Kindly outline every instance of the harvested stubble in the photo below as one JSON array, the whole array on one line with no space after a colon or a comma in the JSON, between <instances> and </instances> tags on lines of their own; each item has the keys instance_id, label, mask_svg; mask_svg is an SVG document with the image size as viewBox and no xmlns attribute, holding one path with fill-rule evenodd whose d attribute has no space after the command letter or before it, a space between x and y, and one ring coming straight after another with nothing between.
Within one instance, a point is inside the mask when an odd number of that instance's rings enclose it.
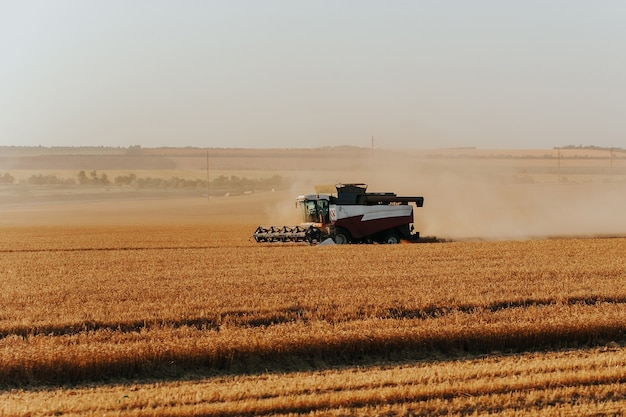
<instances>
[{"instance_id":1,"label":"harvested stubble","mask_svg":"<svg viewBox=\"0 0 626 417\"><path fill-rule=\"evenodd\" d=\"M5 386L76 383L86 381L142 377L168 378L192 373L253 372L269 369L286 370L404 358L437 358L444 354L481 353L597 345L612 341L623 343L626 329L626 239L551 240L516 242L469 242L393 246L365 245L320 247L298 246L259 246L248 240L249 226L224 225L208 227L163 227L7 229L0 240L0 301L4 307L0 319L0 379Z\"/></svg>"},{"instance_id":2,"label":"harvested stubble","mask_svg":"<svg viewBox=\"0 0 626 417\"><path fill-rule=\"evenodd\" d=\"M521 415L619 415L626 405L626 348L613 348L538 354L528 354L384 367L366 367L338 370L245 376L219 377L205 380L113 385L98 387L38 390L16 390L0 394L0 413L7 416L20 415L66 415L75 416L121 414L131 416L180 416L201 415L224 416L267 415L423 415L483 415L495 413L506 416Z\"/></svg>"}]
</instances>

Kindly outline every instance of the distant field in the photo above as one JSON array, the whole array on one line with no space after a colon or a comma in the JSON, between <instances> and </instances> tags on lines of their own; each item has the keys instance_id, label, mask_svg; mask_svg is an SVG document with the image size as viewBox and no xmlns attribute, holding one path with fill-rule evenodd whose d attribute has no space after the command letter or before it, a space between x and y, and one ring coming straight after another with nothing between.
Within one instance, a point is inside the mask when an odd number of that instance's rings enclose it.
<instances>
[{"instance_id":1,"label":"distant field","mask_svg":"<svg viewBox=\"0 0 626 417\"><path fill-rule=\"evenodd\" d=\"M175 207L177 200L195 197L201 202L209 193L212 198L275 190L281 193L238 202L251 211L237 210L238 216L256 214L258 223L282 223L296 221L292 203L297 195L312 192L315 185L357 182L369 184L369 190L424 196L425 204L416 217L416 227L425 234L451 238L475 238L500 239L557 236L626 235L626 217L621 214L626 203L626 152L621 150L577 149L510 150L452 149L398 150L339 147L314 149L269 149L123 148L3 148L0 154L0 178L7 173L16 179L13 184L0 185L0 211L8 209L7 215L0 216L0 225L9 223L20 201L29 204L29 209L52 200L59 211L65 199L70 203L80 200L129 201L149 198L172 199L166 204ZM106 185L68 185L49 187L25 184L31 176L47 175L76 180L81 169L89 176L94 171L98 178L105 174L110 183ZM206 187L207 178L213 183L220 178L237 178L258 181L277 176L282 180L281 187ZM142 186L149 182L191 182L189 187ZM115 185L115 179L134 175L133 184ZM116 212L106 208L102 216L111 218ZM66 217L61 210L56 217L58 224ZM114 216L125 224L124 216ZM91 208L98 212L102 205Z\"/></svg>"},{"instance_id":2,"label":"distant field","mask_svg":"<svg viewBox=\"0 0 626 417\"><path fill-rule=\"evenodd\" d=\"M376 174L382 176L401 167L406 171L429 176L440 173L442 169L456 172L460 170L473 174L484 173L510 179L514 176L525 175L527 180L559 182L559 176L570 176L569 180L626 181L626 151L618 150L568 149L522 150L490 149L447 149L399 150L346 147L310 149L255 149L133 148L33 148L5 147L0 149L0 173L9 172L22 178L26 172L66 172L75 176L79 170L95 170L107 173L111 177L117 172L137 171L143 173L147 171L169 175L173 172L205 178L207 167L216 173L229 172L240 172L244 176L253 177L261 173L278 172L308 178L312 173L323 178L337 179L335 173L356 173L374 178Z\"/></svg>"}]
</instances>

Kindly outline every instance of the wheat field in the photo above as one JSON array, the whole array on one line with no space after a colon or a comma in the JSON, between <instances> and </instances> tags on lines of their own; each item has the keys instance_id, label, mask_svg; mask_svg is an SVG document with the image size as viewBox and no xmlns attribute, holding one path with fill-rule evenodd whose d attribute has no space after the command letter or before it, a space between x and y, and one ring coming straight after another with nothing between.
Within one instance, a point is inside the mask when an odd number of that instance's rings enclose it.
<instances>
[{"instance_id":1,"label":"wheat field","mask_svg":"<svg viewBox=\"0 0 626 417\"><path fill-rule=\"evenodd\" d=\"M0 416L179 416L334 415L384 416L445 415L623 415L626 403L626 225L623 214L624 154L578 150L529 152L494 155L492 151L450 150L451 155L377 152L374 170L372 152L336 149L319 151L250 152L227 150L211 152L211 178L224 173L264 177L277 172L293 180L290 190L209 199L207 192L175 193L108 187L44 187L10 183L0 189ZM386 245L313 246L290 244L258 245L250 236L259 224L293 224L295 195L311 191L313 183L368 181L371 190L425 196L425 204L416 215L416 228L424 234L444 238L445 243ZM62 156L25 161L50 164L10 171L15 178L85 163L75 169L106 169L111 178L128 168L100 158ZM180 176L203 179L208 163L204 149L193 159L187 152L164 155L175 168L149 169L138 176Z\"/></svg>"},{"instance_id":2,"label":"wheat field","mask_svg":"<svg viewBox=\"0 0 626 417\"><path fill-rule=\"evenodd\" d=\"M516 355L504 355L452 361L417 362L412 364L360 367L317 371L219 377L171 382L152 382L37 390L20 390L0 395L3 415L58 415L81 416L87 415L172 416L208 415L225 416L266 415L358 415L367 416L390 415L577 415L621 415L625 405L623 368L626 364L626 354L621 348L602 348L549 353L532 353Z\"/></svg>"},{"instance_id":3,"label":"wheat field","mask_svg":"<svg viewBox=\"0 0 626 417\"><path fill-rule=\"evenodd\" d=\"M331 246L259 245L249 239L255 225L215 222L208 224L17 226L3 228L0 240L0 382L0 415L332 415L521 414L618 414L626 405L626 324L626 238L465 241L428 244Z\"/></svg>"}]
</instances>

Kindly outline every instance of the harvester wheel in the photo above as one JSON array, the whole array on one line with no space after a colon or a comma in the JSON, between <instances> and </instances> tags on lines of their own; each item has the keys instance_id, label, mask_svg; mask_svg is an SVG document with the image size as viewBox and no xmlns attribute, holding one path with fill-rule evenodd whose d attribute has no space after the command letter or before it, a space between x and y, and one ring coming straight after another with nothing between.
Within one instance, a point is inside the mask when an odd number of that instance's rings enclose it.
<instances>
[{"instance_id":1,"label":"harvester wheel","mask_svg":"<svg viewBox=\"0 0 626 417\"><path fill-rule=\"evenodd\" d=\"M337 228L335 232L334 240L336 244L348 244L351 242L351 238L350 234L347 230L339 228Z\"/></svg>"},{"instance_id":2,"label":"harvester wheel","mask_svg":"<svg viewBox=\"0 0 626 417\"><path fill-rule=\"evenodd\" d=\"M396 244L400 243L400 237L396 232L392 231L386 233L383 239L382 243L387 244Z\"/></svg>"}]
</instances>

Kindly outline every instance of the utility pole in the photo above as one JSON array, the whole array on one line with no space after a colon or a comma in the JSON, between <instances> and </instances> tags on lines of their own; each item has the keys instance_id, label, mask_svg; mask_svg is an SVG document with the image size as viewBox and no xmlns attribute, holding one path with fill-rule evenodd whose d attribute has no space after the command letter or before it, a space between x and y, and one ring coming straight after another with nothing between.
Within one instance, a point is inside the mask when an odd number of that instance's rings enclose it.
<instances>
[{"instance_id":1,"label":"utility pole","mask_svg":"<svg viewBox=\"0 0 626 417\"><path fill-rule=\"evenodd\" d=\"M558 154L558 158L557 156L558 162L558 182L560 185L561 181L561 157L560 148L557 149Z\"/></svg>"},{"instance_id":2,"label":"utility pole","mask_svg":"<svg viewBox=\"0 0 626 417\"><path fill-rule=\"evenodd\" d=\"M209 203L210 199L210 186L209 167L209 151L207 148L206 155L206 168L207 188L207 200Z\"/></svg>"},{"instance_id":3,"label":"utility pole","mask_svg":"<svg viewBox=\"0 0 626 417\"><path fill-rule=\"evenodd\" d=\"M374 138L372 135L371 140L371 160L372 178L371 182L375 182L376 164L374 152Z\"/></svg>"},{"instance_id":4,"label":"utility pole","mask_svg":"<svg viewBox=\"0 0 626 417\"><path fill-rule=\"evenodd\" d=\"M610 150L610 182L613 183L613 147L611 147Z\"/></svg>"}]
</instances>

